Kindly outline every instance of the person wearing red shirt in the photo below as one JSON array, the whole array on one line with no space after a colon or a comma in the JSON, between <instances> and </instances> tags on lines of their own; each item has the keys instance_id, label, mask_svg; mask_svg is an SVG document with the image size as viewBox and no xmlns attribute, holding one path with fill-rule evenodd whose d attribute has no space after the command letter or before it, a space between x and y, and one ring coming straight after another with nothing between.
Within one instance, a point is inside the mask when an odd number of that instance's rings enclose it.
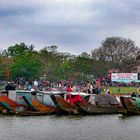
<instances>
[{"instance_id":1,"label":"person wearing red shirt","mask_svg":"<svg viewBox=\"0 0 140 140\"><path fill-rule=\"evenodd\" d=\"M67 92L72 92L71 86L68 86L67 88Z\"/></svg>"}]
</instances>

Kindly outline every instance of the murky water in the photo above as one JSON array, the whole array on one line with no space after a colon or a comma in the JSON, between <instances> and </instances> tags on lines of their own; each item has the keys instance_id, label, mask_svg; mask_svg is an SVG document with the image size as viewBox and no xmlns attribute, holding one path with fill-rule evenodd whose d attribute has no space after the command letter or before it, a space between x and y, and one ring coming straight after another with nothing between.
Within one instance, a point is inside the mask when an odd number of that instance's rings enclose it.
<instances>
[{"instance_id":1,"label":"murky water","mask_svg":"<svg viewBox=\"0 0 140 140\"><path fill-rule=\"evenodd\" d=\"M36 116L24 117L10 116L6 116L0 115L0 140L139 140L140 138L140 116L133 116L125 117L121 115L116 115L84 116Z\"/></svg>"}]
</instances>

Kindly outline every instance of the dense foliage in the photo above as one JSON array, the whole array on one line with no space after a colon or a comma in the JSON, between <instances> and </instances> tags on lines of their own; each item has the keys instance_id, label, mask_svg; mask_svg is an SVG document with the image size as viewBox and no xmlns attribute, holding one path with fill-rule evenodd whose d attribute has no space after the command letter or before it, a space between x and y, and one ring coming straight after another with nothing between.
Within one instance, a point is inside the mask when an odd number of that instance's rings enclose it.
<instances>
[{"instance_id":1,"label":"dense foliage","mask_svg":"<svg viewBox=\"0 0 140 140\"><path fill-rule=\"evenodd\" d=\"M122 69L121 68L125 67L126 64L133 63L135 60L136 56L138 56L140 52L140 50L135 44L132 40L124 38L118 37L109 37L107 38L102 43L100 48L99 46L99 48L92 51L92 56L94 59L103 61L110 62L112 63L114 67L118 68Z\"/></svg>"},{"instance_id":2,"label":"dense foliage","mask_svg":"<svg viewBox=\"0 0 140 140\"><path fill-rule=\"evenodd\" d=\"M89 54L85 52L84 51L81 55L75 56L68 53L62 53L57 51L58 47L53 45L45 47L39 51L35 51L34 48L35 48L32 44L30 45L29 46L22 42L22 43L11 46L6 50L2 51L0 55L0 66L4 66L2 67L1 68L0 73L2 76L8 67L10 70L10 78L14 80L18 77L25 77L28 79L33 79L43 77L45 76L45 79L53 81L63 80L78 81L91 79L95 78L100 77L103 75L108 75L110 69L115 67L120 69L133 62L134 63L136 58L139 54L140 50L139 49L134 43L132 40L118 37L110 37L105 40L104 40L99 48L95 49ZM4 59L11 59L10 63L6 64L7 63L2 60L6 60Z\"/></svg>"},{"instance_id":3,"label":"dense foliage","mask_svg":"<svg viewBox=\"0 0 140 140\"><path fill-rule=\"evenodd\" d=\"M25 53L25 54L14 58L13 64L12 62L10 69L11 71L11 75L13 79L16 79L16 77L25 77L29 79L33 79L38 78L39 75L41 74L43 66L39 58L35 54L31 53Z\"/></svg>"}]
</instances>

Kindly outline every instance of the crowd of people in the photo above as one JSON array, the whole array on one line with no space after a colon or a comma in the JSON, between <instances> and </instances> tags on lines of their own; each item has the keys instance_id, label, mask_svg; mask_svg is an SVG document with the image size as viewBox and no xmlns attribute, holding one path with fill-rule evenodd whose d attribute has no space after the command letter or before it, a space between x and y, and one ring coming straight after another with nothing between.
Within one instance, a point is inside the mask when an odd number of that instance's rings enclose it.
<instances>
[{"instance_id":1,"label":"crowd of people","mask_svg":"<svg viewBox=\"0 0 140 140\"><path fill-rule=\"evenodd\" d=\"M102 82L99 78L95 80L91 82L92 81L87 81L85 82L81 81L81 82L77 84L73 82L69 81L62 81L54 82L39 80L36 79L36 80L31 81L23 79L18 79L14 81L0 81L0 84L1 90L32 90L39 90L44 91L56 89L61 91L74 92L84 92L90 94L101 94L99 93L108 91L107 87L105 91L102 91Z\"/></svg>"}]
</instances>

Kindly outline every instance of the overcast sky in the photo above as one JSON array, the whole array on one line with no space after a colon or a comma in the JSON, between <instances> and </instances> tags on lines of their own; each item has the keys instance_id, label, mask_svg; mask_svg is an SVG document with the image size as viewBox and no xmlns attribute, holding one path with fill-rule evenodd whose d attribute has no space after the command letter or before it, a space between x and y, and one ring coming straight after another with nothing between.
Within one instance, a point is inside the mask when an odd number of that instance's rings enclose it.
<instances>
[{"instance_id":1,"label":"overcast sky","mask_svg":"<svg viewBox=\"0 0 140 140\"><path fill-rule=\"evenodd\" d=\"M18 43L23 42L28 45L33 44L35 45L35 50L39 50L47 46L54 45L58 46L58 51L63 52L68 52L72 54L81 54L82 52L86 52L90 53L94 48L98 48L103 40L107 37L116 36L124 37L125 38L129 38L134 41L137 46L140 46L140 0L0 0L0 50L6 49L10 46Z\"/></svg>"}]
</instances>

